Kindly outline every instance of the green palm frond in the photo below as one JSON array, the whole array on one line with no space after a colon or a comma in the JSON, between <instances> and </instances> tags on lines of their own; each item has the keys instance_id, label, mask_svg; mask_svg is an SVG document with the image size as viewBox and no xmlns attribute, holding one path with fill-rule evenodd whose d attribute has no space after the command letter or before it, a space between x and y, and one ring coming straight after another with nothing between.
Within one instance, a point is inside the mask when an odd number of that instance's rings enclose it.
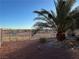
<instances>
[{"instance_id":1,"label":"green palm frond","mask_svg":"<svg viewBox=\"0 0 79 59\"><path fill-rule=\"evenodd\" d=\"M58 18L62 18L65 17L71 10L73 5L74 5L75 1L76 0L57 0L57 2L54 0L55 5ZM63 16L63 17L62 17L62 16Z\"/></svg>"},{"instance_id":2,"label":"green palm frond","mask_svg":"<svg viewBox=\"0 0 79 59\"><path fill-rule=\"evenodd\" d=\"M51 13L44 9L43 8L40 12L42 15L41 14L42 17L39 16L34 19L46 21L47 23L51 25L52 24L57 28L55 21L56 21L56 17L53 11L51 12L53 13ZM39 12L40 11L35 11L35 13L39 14ZM47 15L49 16L46 16Z\"/></svg>"},{"instance_id":3,"label":"green palm frond","mask_svg":"<svg viewBox=\"0 0 79 59\"><path fill-rule=\"evenodd\" d=\"M43 17L47 18L47 16L45 14L40 11L34 11L35 14L36 12L39 16L43 16Z\"/></svg>"},{"instance_id":4,"label":"green palm frond","mask_svg":"<svg viewBox=\"0 0 79 59\"><path fill-rule=\"evenodd\" d=\"M41 30L41 28L35 28L37 29L33 29L32 32L32 36L36 35L35 34Z\"/></svg>"},{"instance_id":5,"label":"green palm frond","mask_svg":"<svg viewBox=\"0 0 79 59\"><path fill-rule=\"evenodd\" d=\"M77 0L66 0L65 11L65 13L69 13L72 9L73 6L76 1Z\"/></svg>"},{"instance_id":6,"label":"green palm frond","mask_svg":"<svg viewBox=\"0 0 79 59\"><path fill-rule=\"evenodd\" d=\"M78 17L79 13L79 6L76 7L76 8L69 13L71 17L75 18Z\"/></svg>"},{"instance_id":7,"label":"green palm frond","mask_svg":"<svg viewBox=\"0 0 79 59\"><path fill-rule=\"evenodd\" d=\"M34 28L35 27L47 28L49 27L50 28L54 27L54 25L46 23L41 22L37 22L34 24Z\"/></svg>"},{"instance_id":8,"label":"green palm frond","mask_svg":"<svg viewBox=\"0 0 79 59\"><path fill-rule=\"evenodd\" d=\"M72 21L77 19L78 21L79 17L79 12L75 9L79 8L77 6L76 8L72 10L72 8L76 0L54 0L55 7L56 9L56 13L53 11L48 11L44 9L42 9L39 11L34 11L34 13L38 14L38 17L35 18L35 20L43 20L41 22L37 21L39 22L35 22L37 23L33 26L35 27L35 26L41 29L43 28L50 27L48 28L53 28L53 27L57 29L55 30L64 31L65 32L66 31L72 27L73 26L73 22L75 21ZM43 22L44 21L46 22ZM38 29L38 31L39 31L39 30Z\"/></svg>"},{"instance_id":9,"label":"green palm frond","mask_svg":"<svg viewBox=\"0 0 79 59\"><path fill-rule=\"evenodd\" d=\"M55 19L55 14L52 10L51 12L53 13L51 13L48 11L44 9L41 9L41 11L34 11L34 13L36 13L40 15L45 17L46 18L50 17L48 18L52 19L50 18Z\"/></svg>"}]
</instances>

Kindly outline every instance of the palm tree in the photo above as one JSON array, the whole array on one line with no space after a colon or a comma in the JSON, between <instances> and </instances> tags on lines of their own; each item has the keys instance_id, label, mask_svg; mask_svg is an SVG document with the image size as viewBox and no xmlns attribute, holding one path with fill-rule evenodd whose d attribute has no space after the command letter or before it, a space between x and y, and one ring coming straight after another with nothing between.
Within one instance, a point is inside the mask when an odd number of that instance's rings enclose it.
<instances>
[{"instance_id":1,"label":"palm tree","mask_svg":"<svg viewBox=\"0 0 79 59\"><path fill-rule=\"evenodd\" d=\"M72 9L73 6L75 2L75 0L54 0L55 7L56 9L56 14L55 12L51 10L52 11L48 11L44 9L37 11L35 11L33 12L38 14L38 15L35 19L39 21L35 23L34 26L34 27L37 29L33 30L33 35L37 33L39 31L43 29L48 28L52 29L55 28L57 32L56 36L57 40L62 41L65 39L65 32L72 27L73 23L73 22L75 19L76 18L72 16L76 15L75 12L76 14L76 10L77 6L75 9Z\"/></svg>"},{"instance_id":2,"label":"palm tree","mask_svg":"<svg viewBox=\"0 0 79 59\"><path fill-rule=\"evenodd\" d=\"M79 29L79 7L75 9L77 10L74 11L76 11L74 15L73 16L76 20L75 24L76 22L75 26L76 24L76 29Z\"/></svg>"}]
</instances>

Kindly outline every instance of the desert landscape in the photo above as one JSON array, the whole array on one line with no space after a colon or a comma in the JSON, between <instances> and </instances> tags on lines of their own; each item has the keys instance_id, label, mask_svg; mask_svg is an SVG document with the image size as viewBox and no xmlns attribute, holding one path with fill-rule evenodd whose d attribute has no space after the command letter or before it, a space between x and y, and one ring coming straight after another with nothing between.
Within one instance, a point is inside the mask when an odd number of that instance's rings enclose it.
<instances>
[{"instance_id":1,"label":"desert landscape","mask_svg":"<svg viewBox=\"0 0 79 59\"><path fill-rule=\"evenodd\" d=\"M79 0L0 0L0 59L79 59ZM32 14L35 13L36 15Z\"/></svg>"}]
</instances>

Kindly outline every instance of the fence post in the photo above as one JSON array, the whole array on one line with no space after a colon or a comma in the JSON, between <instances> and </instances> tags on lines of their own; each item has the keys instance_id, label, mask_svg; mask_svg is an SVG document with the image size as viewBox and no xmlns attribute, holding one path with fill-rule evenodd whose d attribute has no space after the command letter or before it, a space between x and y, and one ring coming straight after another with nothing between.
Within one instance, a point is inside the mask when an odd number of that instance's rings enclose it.
<instances>
[{"instance_id":1,"label":"fence post","mask_svg":"<svg viewBox=\"0 0 79 59\"><path fill-rule=\"evenodd\" d=\"M0 49L2 46L2 27L0 30Z\"/></svg>"}]
</instances>

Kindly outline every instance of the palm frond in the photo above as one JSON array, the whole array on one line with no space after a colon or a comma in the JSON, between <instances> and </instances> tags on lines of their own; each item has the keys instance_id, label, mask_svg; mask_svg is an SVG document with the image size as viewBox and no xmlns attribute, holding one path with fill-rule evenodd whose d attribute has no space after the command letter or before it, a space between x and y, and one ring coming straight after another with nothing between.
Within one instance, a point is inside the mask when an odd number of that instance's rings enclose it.
<instances>
[{"instance_id":1,"label":"palm frond","mask_svg":"<svg viewBox=\"0 0 79 59\"><path fill-rule=\"evenodd\" d=\"M73 10L68 14L74 18L75 16L75 18L78 17L79 13L79 7L78 5L75 9L74 7L74 10Z\"/></svg>"},{"instance_id":2,"label":"palm frond","mask_svg":"<svg viewBox=\"0 0 79 59\"><path fill-rule=\"evenodd\" d=\"M40 22L36 22L34 25L34 27L38 27L45 28L49 27L50 28L53 26L47 23Z\"/></svg>"},{"instance_id":3,"label":"palm frond","mask_svg":"<svg viewBox=\"0 0 79 59\"><path fill-rule=\"evenodd\" d=\"M44 9L42 9L39 11L35 11L33 12L38 14L38 17L35 18L35 20L42 20L42 22L36 22L34 25L34 27L37 27L43 29L41 28L46 28L47 27L51 28L55 27L57 30L64 31L64 32L70 28L72 25L73 27L72 22L73 24L73 19L79 19L78 15L79 17L79 13L75 10L77 9L72 10L72 8L76 0L54 0L55 7L56 9L56 13L53 11L48 11ZM39 31L38 29L37 31ZM43 22L44 21L46 22Z\"/></svg>"},{"instance_id":4,"label":"palm frond","mask_svg":"<svg viewBox=\"0 0 79 59\"><path fill-rule=\"evenodd\" d=\"M34 11L34 13L38 13L37 14L46 18L48 17L43 13L41 12L43 11Z\"/></svg>"},{"instance_id":5,"label":"palm frond","mask_svg":"<svg viewBox=\"0 0 79 59\"><path fill-rule=\"evenodd\" d=\"M48 18L52 19L50 18L55 19L55 14L52 10L51 12L53 13L51 13L48 11L44 9L40 10L42 11L34 11L34 13L40 14L40 15L45 17L46 18L50 17ZM46 17L46 15L47 15L47 16Z\"/></svg>"},{"instance_id":6,"label":"palm frond","mask_svg":"<svg viewBox=\"0 0 79 59\"><path fill-rule=\"evenodd\" d=\"M43 14L40 14L40 15L45 17L41 17L39 16L36 18L34 19L46 21L48 23L46 24L52 25L53 28L53 24L57 29L57 24L55 23L56 19L56 18L55 14L52 10L51 13L48 11L44 9L43 9L39 12ZM37 10L36 12L35 10L35 13L39 14ZM47 15L49 16L46 16Z\"/></svg>"},{"instance_id":7,"label":"palm frond","mask_svg":"<svg viewBox=\"0 0 79 59\"><path fill-rule=\"evenodd\" d=\"M57 1L54 1L55 4L57 15L58 18L62 18L63 19L63 17L65 17L71 11L72 7L74 4L75 3L75 0L57 0ZM62 17L62 16L64 16Z\"/></svg>"},{"instance_id":8,"label":"palm frond","mask_svg":"<svg viewBox=\"0 0 79 59\"><path fill-rule=\"evenodd\" d=\"M40 32L40 28L35 28L37 29L33 29L32 32L32 36L34 36L39 30Z\"/></svg>"},{"instance_id":9,"label":"palm frond","mask_svg":"<svg viewBox=\"0 0 79 59\"><path fill-rule=\"evenodd\" d=\"M38 17L40 16L37 17L33 20L37 20L38 21L39 20L46 21L48 20L44 17Z\"/></svg>"}]
</instances>

